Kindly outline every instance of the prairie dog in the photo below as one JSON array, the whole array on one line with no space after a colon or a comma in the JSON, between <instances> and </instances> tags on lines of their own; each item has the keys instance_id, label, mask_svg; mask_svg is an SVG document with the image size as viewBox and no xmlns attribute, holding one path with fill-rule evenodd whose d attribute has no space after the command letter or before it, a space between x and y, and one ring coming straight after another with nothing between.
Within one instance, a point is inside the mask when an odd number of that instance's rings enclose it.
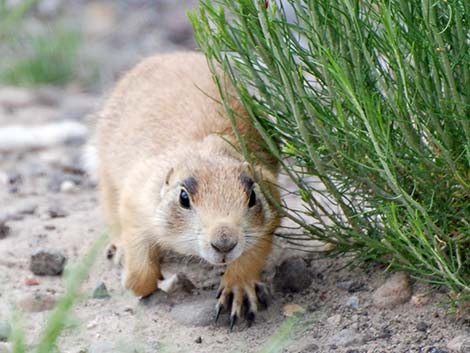
<instances>
[{"instance_id":1,"label":"prairie dog","mask_svg":"<svg viewBox=\"0 0 470 353\"><path fill-rule=\"evenodd\" d=\"M162 276L159 264L159 252L163 249L170 249L183 254L198 256L213 264L227 266L221 281L216 308L218 315L223 308L231 305L231 326L239 316L244 299L248 299L248 319L253 320L260 304L264 306L266 297L263 287L259 282L261 273L271 249L272 236L279 223L279 215L261 190L260 183L264 183L274 199L280 198L275 187L277 164L264 153L264 163L255 166L256 174L237 150L238 145L229 120L225 115L218 91L204 56L197 53L175 53L155 56L145 60L126 75L118 84L99 113L96 134L99 186L103 208L112 233L113 242L124 252L123 285L139 296L146 296L155 291ZM255 129L245 121L246 113L233 97L230 105L236 113L238 129L247 137L252 149L263 154L256 141L259 137Z\"/></svg>"}]
</instances>

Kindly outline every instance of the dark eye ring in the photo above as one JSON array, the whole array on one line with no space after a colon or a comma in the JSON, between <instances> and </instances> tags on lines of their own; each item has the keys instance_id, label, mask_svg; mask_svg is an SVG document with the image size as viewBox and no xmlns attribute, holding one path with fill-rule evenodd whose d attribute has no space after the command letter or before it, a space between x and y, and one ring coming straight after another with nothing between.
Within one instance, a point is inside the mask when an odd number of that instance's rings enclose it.
<instances>
[{"instance_id":1,"label":"dark eye ring","mask_svg":"<svg viewBox=\"0 0 470 353\"><path fill-rule=\"evenodd\" d=\"M182 189L180 193L179 200L181 207L186 208L184 209L189 209L191 208L189 196L187 192L183 189Z\"/></svg>"},{"instance_id":2,"label":"dark eye ring","mask_svg":"<svg viewBox=\"0 0 470 353\"><path fill-rule=\"evenodd\" d=\"M252 189L250 195L249 201L248 203L248 207L251 208L254 206L255 206L256 202L256 194L254 189Z\"/></svg>"}]
</instances>

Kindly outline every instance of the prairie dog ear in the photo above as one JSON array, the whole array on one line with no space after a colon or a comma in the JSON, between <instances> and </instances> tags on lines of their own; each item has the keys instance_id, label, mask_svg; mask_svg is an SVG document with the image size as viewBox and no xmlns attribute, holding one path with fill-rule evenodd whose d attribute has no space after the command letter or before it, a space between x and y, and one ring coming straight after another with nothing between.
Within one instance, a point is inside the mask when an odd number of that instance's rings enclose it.
<instances>
[{"instance_id":1,"label":"prairie dog ear","mask_svg":"<svg viewBox=\"0 0 470 353\"><path fill-rule=\"evenodd\" d=\"M245 160L242 167L246 174L253 178L256 182L263 180L263 168L259 165L253 165L246 161Z\"/></svg>"},{"instance_id":2,"label":"prairie dog ear","mask_svg":"<svg viewBox=\"0 0 470 353\"><path fill-rule=\"evenodd\" d=\"M255 173L254 172L253 166L248 162L246 161L244 161L242 165L242 170L250 176L254 176Z\"/></svg>"}]
</instances>

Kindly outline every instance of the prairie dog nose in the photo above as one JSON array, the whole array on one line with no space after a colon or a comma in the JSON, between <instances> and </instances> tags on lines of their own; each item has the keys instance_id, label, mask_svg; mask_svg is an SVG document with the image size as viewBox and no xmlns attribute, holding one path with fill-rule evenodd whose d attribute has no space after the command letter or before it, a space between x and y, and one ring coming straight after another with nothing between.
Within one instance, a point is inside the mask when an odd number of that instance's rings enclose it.
<instances>
[{"instance_id":1,"label":"prairie dog nose","mask_svg":"<svg viewBox=\"0 0 470 353\"><path fill-rule=\"evenodd\" d=\"M237 233L231 227L223 225L217 228L212 237L211 246L217 251L221 253L227 253L231 251L238 244L238 240Z\"/></svg>"}]
</instances>

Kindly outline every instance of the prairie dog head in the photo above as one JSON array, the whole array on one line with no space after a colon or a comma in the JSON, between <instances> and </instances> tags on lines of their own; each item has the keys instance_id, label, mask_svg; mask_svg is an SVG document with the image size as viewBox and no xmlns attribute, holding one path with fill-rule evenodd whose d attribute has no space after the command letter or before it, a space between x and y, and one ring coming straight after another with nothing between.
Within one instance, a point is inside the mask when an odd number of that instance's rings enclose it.
<instances>
[{"instance_id":1,"label":"prairie dog head","mask_svg":"<svg viewBox=\"0 0 470 353\"><path fill-rule=\"evenodd\" d=\"M164 219L162 235L159 241L165 246L184 254L196 255L215 265L224 265L238 258L243 252L252 247L259 246L259 242L270 241L269 236L277 225L278 216L276 212L269 204L255 179L251 168L245 163L228 158L219 157L214 160L199 158L189 163L183 163L173 168L169 171L161 191L161 200L158 210L160 220Z\"/></svg>"}]
</instances>

